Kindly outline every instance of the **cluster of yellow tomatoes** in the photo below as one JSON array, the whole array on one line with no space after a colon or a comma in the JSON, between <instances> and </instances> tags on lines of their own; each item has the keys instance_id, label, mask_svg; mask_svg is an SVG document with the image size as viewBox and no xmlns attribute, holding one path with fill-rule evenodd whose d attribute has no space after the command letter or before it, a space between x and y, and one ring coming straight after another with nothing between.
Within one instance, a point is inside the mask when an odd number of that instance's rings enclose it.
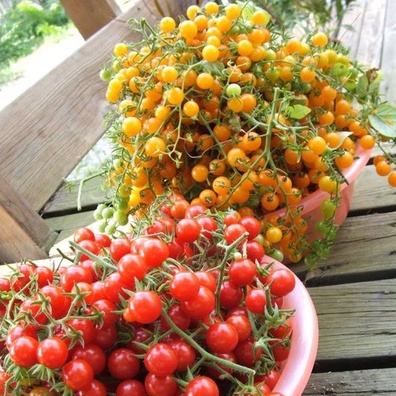
<instances>
[{"instance_id":1,"label":"cluster of yellow tomatoes","mask_svg":"<svg viewBox=\"0 0 396 396\"><path fill-rule=\"evenodd\" d=\"M115 142L112 160L107 172L107 186L113 190L112 206L96 210L96 217L114 229L116 224L127 224L129 214L139 215L161 195L170 190L178 192L192 204L200 204L211 210L237 209L241 215L252 215L263 219L263 242L269 253L275 245L293 261L301 259L304 247L302 241L308 225L296 209L302 199L319 188L336 197L343 180L342 170L353 165L357 140L364 149L370 149L377 143L369 131L364 112L355 106L352 97L362 71L350 61L344 48L330 41L325 33L317 32L303 40L277 31L266 12L249 3L220 6L213 1L202 7L190 6L180 22L164 16L154 28L144 21L134 21L144 37L140 43L116 43L110 67L102 71L102 78L108 81L106 98L116 109L109 131ZM275 211L287 207L287 216L281 220ZM327 212L327 217L333 217L335 208Z\"/></svg>"}]
</instances>

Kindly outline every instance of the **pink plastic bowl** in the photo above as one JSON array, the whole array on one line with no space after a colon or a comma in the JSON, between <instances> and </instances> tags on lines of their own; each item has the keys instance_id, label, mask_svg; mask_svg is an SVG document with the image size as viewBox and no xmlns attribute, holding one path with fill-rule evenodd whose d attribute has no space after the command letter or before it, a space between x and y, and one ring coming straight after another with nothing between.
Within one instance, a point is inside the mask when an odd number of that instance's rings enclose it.
<instances>
[{"instance_id":1,"label":"pink plastic bowl","mask_svg":"<svg viewBox=\"0 0 396 396\"><path fill-rule=\"evenodd\" d=\"M363 149L358 145L355 154L357 158L351 166L344 170L343 174L348 182L343 184L341 187L341 192L340 205L337 209L335 218L336 224L341 225L345 220L349 212L354 191L355 182L357 177L363 170L370 158L371 150L367 150ZM308 238L311 240L316 237L320 237L315 232L315 226L317 222L323 219L320 208L321 203L331 195L321 190L317 190L302 200L299 205L302 209L302 215L308 222ZM274 212L282 217L286 214L285 208ZM284 264L288 264L288 260L284 260Z\"/></svg>"},{"instance_id":2,"label":"pink plastic bowl","mask_svg":"<svg viewBox=\"0 0 396 396\"><path fill-rule=\"evenodd\" d=\"M296 280L295 289L284 298L283 308L296 309L292 317L292 323L293 331L291 341L291 346L288 357L281 369L281 375L273 391L279 392L285 396L301 396L307 384L311 374L317 354L319 333L317 316L315 308L310 296L307 290L301 281L294 275ZM286 268L282 263L275 262L276 268ZM268 262L274 261L268 257Z\"/></svg>"}]
</instances>

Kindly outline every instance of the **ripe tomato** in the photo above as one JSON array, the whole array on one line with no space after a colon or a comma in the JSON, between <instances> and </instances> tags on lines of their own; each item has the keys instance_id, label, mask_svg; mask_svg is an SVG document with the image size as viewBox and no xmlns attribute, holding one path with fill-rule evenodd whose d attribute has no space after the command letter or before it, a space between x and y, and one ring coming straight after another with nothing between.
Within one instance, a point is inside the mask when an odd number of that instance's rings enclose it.
<instances>
[{"instance_id":1,"label":"ripe tomato","mask_svg":"<svg viewBox=\"0 0 396 396\"><path fill-rule=\"evenodd\" d=\"M139 250L139 255L144 259L147 264L148 268L157 268L162 265L162 264L170 255L169 247L165 242L158 238L152 237L154 238L149 238L145 239Z\"/></svg>"},{"instance_id":2,"label":"ripe tomato","mask_svg":"<svg viewBox=\"0 0 396 396\"><path fill-rule=\"evenodd\" d=\"M210 396L219 396L220 392L216 382L212 379L206 376L198 376L191 380L188 384L183 395L188 396L203 396L201 395Z\"/></svg>"},{"instance_id":3,"label":"ripe tomato","mask_svg":"<svg viewBox=\"0 0 396 396\"><path fill-rule=\"evenodd\" d=\"M111 352L107 359L107 367L110 373L113 378L122 379L131 379L135 377L138 373L140 369L140 361L134 354L130 349L124 348L118 348Z\"/></svg>"},{"instance_id":4,"label":"ripe tomato","mask_svg":"<svg viewBox=\"0 0 396 396\"><path fill-rule=\"evenodd\" d=\"M157 293L150 290L144 290L135 292L129 299L128 302L128 306L129 310L133 313L134 319L138 322L144 324L152 323L160 317L162 309L162 303L160 298Z\"/></svg>"},{"instance_id":5,"label":"ripe tomato","mask_svg":"<svg viewBox=\"0 0 396 396\"><path fill-rule=\"evenodd\" d=\"M37 350L37 356L38 362L48 368L53 369L59 368L63 366L66 362L68 358L68 347L66 343L61 339L57 337L50 337L42 340L39 344Z\"/></svg>"},{"instance_id":6,"label":"ripe tomato","mask_svg":"<svg viewBox=\"0 0 396 396\"><path fill-rule=\"evenodd\" d=\"M139 280L143 279L147 272L147 264L145 259L139 255L131 253L128 253L121 257L117 264L117 268L120 275L122 283L129 285L133 287L135 279Z\"/></svg>"},{"instance_id":7,"label":"ripe tomato","mask_svg":"<svg viewBox=\"0 0 396 396\"><path fill-rule=\"evenodd\" d=\"M176 326L180 329L184 331L188 329L190 325L191 321L191 319L182 309L179 304L174 304L168 309L167 313L169 317ZM161 327L166 330L170 330L170 326L166 321L162 315L161 318Z\"/></svg>"},{"instance_id":8,"label":"ripe tomato","mask_svg":"<svg viewBox=\"0 0 396 396\"><path fill-rule=\"evenodd\" d=\"M245 303L248 310L256 314L264 314L267 301L265 292L263 289L259 288L252 288L246 293Z\"/></svg>"},{"instance_id":9,"label":"ripe tomato","mask_svg":"<svg viewBox=\"0 0 396 396\"><path fill-rule=\"evenodd\" d=\"M86 240L95 241L95 236L94 232L90 229L86 227L83 227L78 229L74 232L73 237L74 242L78 243L78 245L81 241Z\"/></svg>"},{"instance_id":10,"label":"ripe tomato","mask_svg":"<svg viewBox=\"0 0 396 396\"><path fill-rule=\"evenodd\" d=\"M122 256L123 256L131 251L131 243L129 239L125 238L115 238L111 243L109 248L109 252L114 261L118 262Z\"/></svg>"},{"instance_id":11,"label":"ripe tomato","mask_svg":"<svg viewBox=\"0 0 396 396\"><path fill-rule=\"evenodd\" d=\"M232 261L229 267L229 277L230 281L239 286L245 286L251 283L255 278L257 273L256 266L253 261L247 258L236 259L236 260Z\"/></svg>"},{"instance_id":12,"label":"ripe tomato","mask_svg":"<svg viewBox=\"0 0 396 396\"><path fill-rule=\"evenodd\" d=\"M171 341L169 345L170 345L177 355L178 359L177 371L181 372L185 371L194 364L196 358L196 354L195 349L186 341L181 339L179 340Z\"/></svg>"},{"instance_id":13,"label":"ripe tomato","mask_svg":"<svg viewBox=\"0 0 396 396\"><path fill-rule=\"evenodd\" d=\"M157 376L164 377L170 375L174 373L178 366L178 356L174 349L173 349L171 345L162 342L158 342L160 343L153 344L147 351L144 358L144 364L147 370L151 373Z\"/></svg>"},{"instance_id":14,"label":"ripe tomato","mask_svg":"<svg viewBox=\"0 0 396 396\"><path fill-rule=\"evenodd\" d=\"M193 319L201 319L205 317L211 313L215 308L216 301L214 293L211 290L204 286L201 286L197 295L193 298L189 300L181 302L181 307L184 312Z\"/></svg>"},{"instance_id":15,"label":"ripe tomato","mask_svg":"<svg viewBox=\"0 0 396 396\"><path fill-rule=\"evenodd\" d=\"M81 390L77 393L77 396L104 396L108 395L106 387L103 382L102 382L97 379L93 379L91 383L86 387Z\"/></svg>"},{"instance_id":16,"label":"ripe tomato","mask_svg":"<svg viewBox=\"0 0 396 396\"><path fill-rule=\"evenodd\" d=\"M9 350L9 354L14 363L18 366L29 368L37 363L37 351L39 343L35 338L28 336L24 335L16 339L11 345Z\"/></svg>"},{"instance_id":17,"label":"ripe tomato","mask_svg":"<svg viewBox=\"0 0 396 396\"><path fill-rule=\"evenodd\" d=\"M91 365L95 375L102 373L106 366L106 355L103 349L99 346L93 343L83 346L76 346L73 350L71 357L71 359L82 359L86 361Z\"/></svg>"},{"instance_id":18,"label":"ripe tomato","mask_svg":"<svg viewBox=\"0 0 396 396\"><path fill-rule=\"evenodd\" d=\"M238 332L232 324L225 322L216 323L209 327L206 333L205 341L207 345L212 352L219 353L225 353L232 352L238 344Z\"/></svg>"},{"instance_id":19,"label":"ripe tomato","mask_svg":"<svg viewBox=\"0 0 396 396\"><path fill-rule=\"evenodd\" d=\"M233 315L228 316L226 320L226 323L228 323L232 325L236 330L238 334L238 342L240 342L245 340L251 335L251 331L252 329L250 321L246 315L238 314L231 314Z\"/></svg>"},{"instance_id":20,"label":"ripe tomato","mask_svg":"<svg viewBox=\"0 0 396 396\"><path fill-rule=\"evenodd\" d=\"M149 396L174 396L178 388L178 385L174 377L169 375L167 376L157 376L152 373L148 373L145 378L144 384L146 391Z\"/></svg>"},{"instance_id":21,"label":"ripe tomato","mask_svg":"<svg viewBox=\"0 0 396 396\"><path fill-rule=\"evenodd\" d=\"M93 282L93 278L91 273L88 269L83 267L79 265L72 265L65 268L61 275L60 283L62 288L67 292L70 292L75 284L79 282L91 283Z\"/></svg>"},{"instance_id":22,"label":"ripe tomato","mask_svg":"<svg viewBox=\"0 0 396 396\"><path fill-rule=\"evenodd\" d=\"M254 347L255 339L251 337L239 343L233 351L237 359L237 362L248 367L253 367L255 363L260 357L262 354L262 349Z\"/></svg>"},{"instance_id":23,"label":"ripe tomato","mask_svg":"<svg viewBox=\"0 0 396 396\"><path fill-rule=\"evenodd\" d=\"M94 378L94 373L92 368L89 363L82 359L75 359L71 360L64 365L62 371L62 381L70 388L75 391L79 391L82 390L90 385Z\"/></svg>"},{"instance_id":24,"label":"ripe tomato","mask_svg":"<svg viewBox=\"0 0 396 396\"><path fill-rule=\"evenodd\" d=\"M241 242L239 243L242 244L247 240L248 236L248 232L245 227L241 224L237 223L238 224L231 224L225 228L224 233L224 237L226 242L230 245L237 240L242 237L242 235L246 233L246 238L242 238Z\"/></svg>"},{"instance_id":25,"label":"ripe tomato","mask_svg":"<svg viewBox=\"0 0 396 396\"><path fill-rule=\"evenodd\" d=\"M260 234L261 226L259 220L252 216L245 216L240 219L239 223L243 226L244 226L248 233L249 233L248 238L249 240L253 240L255 238Z\"/></svg>"},{"instance_id":26,"label":"ripe tomato","mask_svg":"<svg viewBox=\"0 0 396 396\"><path fill-rule=\"evenodd\" d=\"M200 282L198 277L192 272L179 272L174 275L171 279L169 285L169 291L173 297L180 301L185 301L195 297L198 293L200 288Z\"/></svg>"},{"instance_id":27,"label":"ripe tomato","mask_svg":"<svg viewBox=\"0 0 396 396\"><path fill-rule=\"evenodd\" d=\"M98 346L104 350L106 350L112 347L117 343L118 337L118 331L116 326L114 325L110 325L96 330L96 333L94 338L92 342L93 343Z\"/></svg>"},{"instance_id":28,"label":"ripe tomato","mask_svg":"<svg viewBox=\"0 0 396 396\"><path fill-rule=\"evenodd\" d=\"M177 223L176 228L176 235L181 241L185 243L189 243L193 242L198 239L199 235L200 235L201 227L198 222L194 219L188 219L184 218L186 219L182 219Z\"/></svg>"},{"instance_id":29,"label":"ripe tomato","mask_svg":"<svg viewBox=\"0 0 396 396\"><path fill-rule=\"evenodd\" d=\"M147 394L143 383L138 380L134 379L127 379L129 380L124 380L120 382L117 386L116 391L116 396L128 396L132 395L137 396L147 396Z\"/></svg>"},{"instance_id":30,"label":"ripe tomato","mask_svg":"<svg viewBox=\"0 0 396 396\"><path fill-rule=\"evenodd\" d=\"M239 305L243 297L243 291L241 287L235 284L229 280L225 280L221 285L219 297L221 306L230 309L234 307Z\"/></svg>"},{"instance_id":31,"label":"ripe tomato","mask_svg":"<svg viewBox=\"0 0 396 396\"><path fill-rule=\"evenodd\" d=\"M81 343L85 344L85 345L90 343L93 341L98 330L95 325L95 320L91 319L80 317L82 318L73 318L66 321L66 324L69 328L72 335L76 333L80 335L80 339Z\"/></svg>"},{"instance_id":32,"label":"ripe tomato","mask_svg":"<svg viewBox=\"0 0 396 396\"><path fill-rule=\"evenodd\" d=\"M296 282L294 274L288 269L283 268L281 269L277 269L271 272L266 279L266 283L270 285L270 289L272 294L279 297L284 296L291 292L294 288Z\"/></svg>"}]
</instances>

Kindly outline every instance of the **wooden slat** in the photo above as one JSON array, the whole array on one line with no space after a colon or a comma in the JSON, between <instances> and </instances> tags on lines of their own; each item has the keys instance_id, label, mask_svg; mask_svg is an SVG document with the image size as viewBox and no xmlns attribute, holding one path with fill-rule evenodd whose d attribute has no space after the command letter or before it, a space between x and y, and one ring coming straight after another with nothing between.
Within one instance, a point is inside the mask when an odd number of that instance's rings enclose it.
<instances>
[{"instance_id":1,"label":"wooden slat","mask_svg":"<svg viewBox=\"0 0 396 396\"><path fill-rule=\"evenodd\" d=\"M121 14L121 10L114 0L60 0L61 5L65 10L71 20L84 38L87 39L119 15Z\"/></svg>"},{"instance_id":2,"label":"wooden slat","mask_svg":"<svg viewBox=\"0 0 396 396\"><path fill-rule=\"evenodd\" d=\"M365 168L356 180L354 194L351 206L351 211L358 211L370 213L380 210L386 207L396 207L396 189L389 186L386 177L380 177L375 172L374 166L370 165L365 167Z\"/></svg>"},{"instance_id":3,"label":"wooden slat","mask_svg":"<svg viewBox=\"0 0 396 396\"><path fill-rule=\"evenodd\" d=\"M388 368L386 369L377 369L335 372L313 373L305 390L302 396L321 396L325 395L348 396L366 396L379 395L396 396L395 380L396 376L396 368Z\"/></svg>"},{"instance_id":4,"label":"wooden slat","mask_svg":"<svg viewBox=\"0 0 396 396\"><path fill-rule=\"evenodd\" d=\"M362 27L359 36L359 43L356 54L356 59L362 64L373 67L379 67L381 63L382 45L385 22L386 6L387 0L376 0L375 2L366 0L366 5Z\"/></svg>"},{"instance_id":5,"label":"wooden slat","mask_svg":"<svg viewBox=\"0 0 396 396\"><path fill-rule=\"evenodd\" d=\"M0 264L18 261L27 258L32 259L36 259L48 257L48 251L58 235L42 220L38 214L31 209L26 201L18 195L12 187L0 176ZM31 230L36 230L31 237Z\"/></svg>"},{"instance_id":6,"label":"wooden slat","mask_svg":"<svg viewBox=\"0 0 396 396\"><path fill-rule=\"evenodd\" d=\"M366 0L361 0L354 3L344 15L340 29L337 35L337 39L338 39L342 42L344 46L349 49L349 54L352 59L356 59L357 50L359 45L359 39L361 31L363 24L363 20L366 4Z\"/></svg>"},{"instance_id":7,"label":"wooden slat","mask_svg":"<svg viewBox=\"0 0 396 396\"><path fill-rule=\"evenodd\" d=\"M307 277L308 285L332 284L349 282L360 280L377 279L396 275L396 211L391 213L375 214L364 216L351 217L347 219L340 229L329 258L319 263L316 269L310 272ZM300 263L290 267L302 278L306 278L306 264Z\"/></svg>"},{"instance_id":8,"label":"wooden slat","mask_svg":"<svg viewBox=\"0 0 396 396\"><path fill-rule=\"evenodd\" d=\"M317 359L317 363L322 371L326 371L326 364L336 361L350 363L355 359L355 364L365 365L364 359L378 359L378 363L383 358L396 358L396 316L396 279L386 279L379 281L374 281L309 288L309 292L315 305L318 317L320 338Z\"/></svg>"},{"instance_id":9,"label":"wooden slat","mask_svg":"<svg viewBox=\"0 0 396 396\"><path fill-rule=\"evenodd\" d=\"M78 196L80 188L79 182L65 184L61 187L50 201L48 201L43 210L43 216L46 217L55 213L77 211L78 203ZM82 185L80 194L81 198L79 203L82 208L95 206L100 203L108 201L106 196L106 192L103 188L103 181L101 177L97 177L86 182Z\"/></svg>"},{"instance_id":10,"label":"wooden slat","mask_svg":"<svg viewBox=\"0 0 396 396\"><path fill-rule=\"evenodd\" d=\"M46 224L52 229L57 231L59 233L58 237L54 243L57 243L70 236L77 228L84 227L90 225L95 222L93 215L93 211L87 211L83 212L51 218L45 220Z\"/></svg>"},{"instance_id":11,"label":"wooden slat","mask_svg":"<svg viewBox=\"0 0 396 396\"><path fill-rule=\"evenodd\" d=\"M396 68L395 46L396 40L396 2L392 0L388 0L387 5L382 53L381 68L383 72L383 79L382 92L386 100L393 104L396 104L396 88L394 82L394 72Z\"/></svg>"}]
</instances>

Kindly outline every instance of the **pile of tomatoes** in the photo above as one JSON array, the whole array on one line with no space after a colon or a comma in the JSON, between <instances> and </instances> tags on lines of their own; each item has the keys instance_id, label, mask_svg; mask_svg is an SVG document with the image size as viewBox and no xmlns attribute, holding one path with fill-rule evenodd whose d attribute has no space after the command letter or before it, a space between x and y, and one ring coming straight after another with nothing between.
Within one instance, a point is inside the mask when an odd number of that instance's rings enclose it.
<instances>
[{"instance_id":1,"label":"pile of tomatoes","mask_svg":"<svg viewBox=\"0 0 396 396\"><path fill-rule=\"evenodd\" d=\"M293 309L282 309L283 298L295 287L295 278L291 271L265 255L262 246L256 239L260 232L260 223L256 218L229 211L212 214L204 205L191 205L179 195L165 201L152 218L136 221L129 233L113 238L88 228L77 229L70 243L75 253L57 267L51 268L28 262L18 264L9 275L0 278L1 356L0 393L36 396L77 395L153 396L280 395L272 391L279 377L281 364L287 357L291 342Z\"/></svg>"},{"instance_id":2,"label":"pile of tomatoes","mask_svg":"<svg viewBox=\"0 0 396 396\"><path fill-rule=\"evenodd\" d=\"M332 42L324 32L315 32L304 38L293 37L277 29L266 12L249 2L220 6L214 2L207 2L203 7L191 6L179 22L170 17L163 17L155 27L144 21L131 21L134 31L142 34L141 41L116 44L108 67L102 70L101 77L108 83L106 97L113 109L108 131L114 142L114 148L105 171L105 184L111 203L104 208L102 204L95 213L95 218L102 221L102 230L112 234L118 225L127 224L130 215L142 215L158 196L173 191L180 193L191 203L198 203L214 210L224 210L230 207L263 220L262 234L268 254L279 259L281 254L289 261L296 262L313 249L307 238L307 222L300 214L300 202L314 191L321 190L329 194L330 203L326 202L320 234L331 244L336 230L334 218L340 199L340 186L345 182L343 171L354 163L357 144L368 150L381 143L381 137L369 122L378 104L379 73L369 73L360 65L349 58L347 50L339 43ZM382 162L377 168L381 175L389 175L389 183L396 184L391 157L381 156ZM317 244L312 261L328 252L328 246ZM285 209L285 214L278 215L279 209Z\"/></svg>"}]
</instances>

